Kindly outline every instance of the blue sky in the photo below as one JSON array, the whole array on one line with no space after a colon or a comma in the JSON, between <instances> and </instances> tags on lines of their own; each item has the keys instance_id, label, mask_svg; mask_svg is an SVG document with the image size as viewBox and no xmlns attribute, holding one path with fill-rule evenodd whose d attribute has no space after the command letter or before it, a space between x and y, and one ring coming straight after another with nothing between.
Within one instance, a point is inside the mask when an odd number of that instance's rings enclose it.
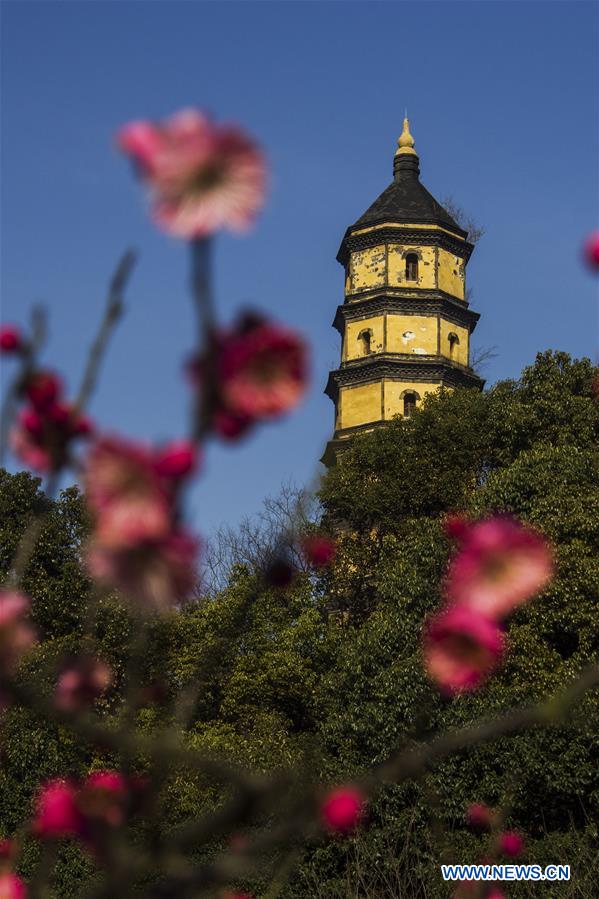
<instances>
[{"instance_id":1,"label":"blue sky","mask_svg":"<svg viewBox=\"0 0 599 899\"><path fill-rule=\"evenodd\" d=\"M580 243L597 221L598 85L598 5L588 2L354 2L9 2L2 4L2 319L24 322L32 301L45 301L51 313L51 340L45 359L76 384L99 317L108 276L122 249L133 244L142 254L128 293L128 313L112 344L92 411L98 423L129 435L157 439L185 433L187 403L180 363L191 347L192 317L187 293L186 247L154 230L146 216L140 190L111 142L117 126L137 117L161 118L194 104L247 128L265 146L272 171L270 200L255 230L246 238L219 237L215 261L217 299L224 320L247 302L305 332L313 347L313 388L301 409L281 424L264 427L240 447L209 449L205 474L193 490L189 511L195 526L204 532L258 510L264 495L276 493L282 481L309 482L319 471L317 462L333 426L332 404L322 393L329 369L339 362L339 337L330 325L343 291L342 270L334 259L344 231L390 182L395 143L407 105L425 184L438 199L450 194L487 229L467 269L474 307L482 316L475 335L477 346L495 346L497 355L483 371L489 383L515 375L546 347L594 357L596 350L596 284L580 264Z\"/></svg>"}]
</instances>

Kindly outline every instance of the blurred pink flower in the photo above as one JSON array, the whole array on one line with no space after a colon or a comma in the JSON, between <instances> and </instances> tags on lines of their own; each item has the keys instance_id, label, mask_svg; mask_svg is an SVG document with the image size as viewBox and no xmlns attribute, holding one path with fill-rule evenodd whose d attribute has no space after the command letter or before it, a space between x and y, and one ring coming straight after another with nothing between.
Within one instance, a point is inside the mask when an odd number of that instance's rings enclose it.
<instances>
[{"instance_id":1,"label":"blurred pink flower","mask_svg":"<svg viewBox=\"0 0 599 899\"><path fill-rule=\"evenodd\" d=\"M589 235L584 244L583 253L584 251L584 258L588 266L595 271L599 271L599 231L595 231Z\"/></svg>"},{"instance_id":2,"label":"blurred pink flower","mask_svg":"<svg viewBox=\"0 0 599 899\"><path fill-rule=\"evenodd\" d=\"M466 604L471 608L492 617L501 618L526 601L543 588L551 578L553 571L552 553L547 542L541 535L510 518L499 516L470 524L461 536L461 546L449 566L446 581L447 596L452 604Z\"/></svg>"},{"instance_id":3,"label":"blurred pink flower","mask_svg":"<svg viewBox=\"0 0 599 899\"><path fill-rule=\"evenodd\" d=\"M25 388L25 394L29 400L34 409L39 412L43 412L49 407L55 404L63 393L63 385L59 376L52 372L47 370L38 370L31 374L28 379Z\"/></svg>"},{"instance_id":4,"label":"blurred pink flower","mask_svg":"<svg viewBox=\"0 0 599 899\"><path fill-rule=\"evenodd\" d=\"M10 440L11 448L17 458L28 467L40 472L46 472L58 469L68 461L70 445L74 439L90 436L92 428L90 420L70 406L53 398L56 384L52 381L40 382L32 391L32 405L21 410L15 426L11 431Z\"/></svg>"},{"instance_id":5,"label":"blurred pink flower","mask_svg":"<svg viewBox=\"0 0 599 899\"><path fill-rule=\"evenodd\" d=\"M182 478L193 473L197 464L197 450L187 441L176 441L159 450L150 449L142 444L115 437L102 437L92 447L86 461L84 481L88 503L95 517L94 543L106 548L121 549L125 547L135 547L147 540L160 540L168 536L172 527L172 508L175 490Z\"/></svg>"},{"instance_id":6,"label":"blurred pink flower","mask_svg":"<svg viewBox=\"0 0 599 899\"><path fill-rule=\"evenodd\" d=\"M112 827L120 826L125 820L129 795L129 788L127 780L120 772L110 769L93 772L87 776L77 791L76 800L77 807L87 822L101 822Z\"/></svg>"},{"instance_id":7,"label":"blurred pink flower","mask_svg":"<svg viewBox=\"0 0 599 899\"><path fill-rule=\"evenodd\" d=\"M8 354L19 353L24 349L24 342L22 334L18 327L10 324L0 325L0 352Z\"/></svg>"},{"instance_id":8,"label":"blurred pink flower","mask_svg":"<svg viewBox=\"0 0 599 899\"><path fill-rule=\"evenodd\" d=\"M336 541L324 535L307 535L302 539L301 544L303 552L307 560L317 568L326 567L334 560L337 549Z\"/></svg>"},{"instance_id":9,"label":"blurred pink flower","mask_svg":"<svg viewBox=\"0 0 599 899\"><path fill-rule=\"evenodd\" d=\"M92 656L81 656L65 667L59 675L54 700L57 707L66 711L73 711L90 705L107 690L112 682L112 672L109 666L99 659Z\"/></svg>"},{"instance_id":10,"label":"blurred pink flower","mask_svg":"<svg viewBox=\"0 0 599 899\"><path fill-rule=\"evenodd\" d=\"M517 857L523 853L525 843L523 838L517 831L505 831L498 837L498 848L500 852L509 857Z\"/></svg>"},{"instance_id":11,"label":"blurred pink flower","mask_svg":"<svg viewBox=\"0 0 599 899\"><path fill-rule=\"evenodd\" d=\"M148 184L152 198L154 219L164 230L178 237L191 238L207 236L222 228L238 231L248 229L264 202L266 179L266 164L262 153L251 139L235 126L217 125L198 110L189 109L180 112L162 124L143 121L129 123L118 132L117 142L123 152L133 158L144 181Z\"/></svg>"},{"instance_id":12,"label":"blurred pink flower","mask_svg":"<svg viewBox=\"0 0 599 899\"><path fill-rule=\"evenodd\" d=\"M27 899L28 892L25 884L23 880L15 874L11 872L2 872L0 875L0 899Z\"/></svg>"},{"instance_id":13,"label":"blurred pink flower","mask_svg":"<svg viewBox=\"0 0 599 899\"><path fill-rule=\"evenodd\" d=\"M357 786L350 784L344 786L340 786L329 792L322 802L320 810L321 821L325 828L335 833L349 833L358 825L365 811L365 796Z\"/></svg>"},{"instance_id":14,"label":"blurred pink flower","mask_svg":"<svg viewBox=\"0 0 599 899\"><path fill-rule=\"evenodd\" d=\"M0 590L0 672L9 675L15 672L24 654L36 643L36 633L27 620L30 607L29 599L19 592L8 590Z\"/></svg>"},{"instance_id":15,"label":"blurred pink flower","mask_svg":"<svg viewBox=\"0 0 599 899\"><path fill-rule=\"evenodd\" d=\"M444 692L451 694L475 689L498 664L503 650L503 632L495 622L474 609L463 606L449 606L429 619L424 634L424 654L425 666L430 676Z\"/></svg>"},{"instance_id":16,"label":"blurred pink flower","mask_svg":"<svg viewBox=\"0 0 599 899\"><path fill-rule=\"evenodd\" d=\"M489 829L496 818L496 814L493 809L482 803L473 803L468 806L466 813L466 820L469 826L474 830L480 831Z\"/></svg>"},{"instance_id":17,"label":"blurred pink flower","mask_svg":"<svg viewBox=\"0 0 599 899\"><path fill-rule=\"evenodd\" d=\"M48 782L41 788L38 794L33 822L33 831L40 839L49 840L80 836L83 831L83 820L76 804L76 786L69 781L56 779Z\"/></svg>"},{"instance_id":18,"label":"blurred pink flower","mask_svg":"<svg viewBox=\"0 0 599 899\"><path fill-rule=\"evenodd\" d=\"M276 418L287 412L299 403L305 391L307 382L307 348L304 341L292 331L262 320L252 322L251 327L234 330L222 339L218 359L218 377L224 408L236 416L254 420Z\"/></svg>"},{"instance_id":19,"label":"blurred pink flower","mask_svg":"<svg viewBox=\"0 0 599 899\"><path fill-rule=\"evenodd\" d=\"M167 611L190 594L197 580L196 561L198 541L184 530L174 530L163 538L148 540L130 548L109 547L92 539L88 547L87 564L92 576L120 590L129 597L141 608L162 612Z\"/></svg>"}]
</instances>

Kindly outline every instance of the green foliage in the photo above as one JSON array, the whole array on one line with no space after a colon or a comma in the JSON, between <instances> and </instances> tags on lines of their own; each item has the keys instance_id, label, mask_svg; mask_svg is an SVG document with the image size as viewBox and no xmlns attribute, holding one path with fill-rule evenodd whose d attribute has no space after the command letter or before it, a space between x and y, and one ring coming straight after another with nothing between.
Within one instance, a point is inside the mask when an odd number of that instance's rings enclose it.
<instances>
[{"instance_id":1,"label":"green foliage","mask_svg":"<svg viewBox=\"0 0 599 899\"><path fill-rule=\"evenodd\" d=\"M165 701L143 708L138 724L150 730L178 715L185 724L190 744L260 772L294 767L329 782L359 775L400 747L545 696L568 682L599 653L599 405L591 390L595 370L588 360L573 361L564 353L543 353L518 381L502 382L483 394L462 390L431 395L414 417L358 438L323 480L321 495L325 527L338 538L336 564L318 580L302 574L287 592L265 587L259 573L237 566L224 591L156 624L144 657L143 682L164 685ZM476 861L484 845L463 828L464 807L475 800L506 807L509 824L524 831L530 844L527 860L543 864L570 860L575 869L571 895L593 896L587 868L597 859L599 702L596 691L588 695L564 724L497 740L447 759L418 784L388 786L372 805L369 825L354 838L308 845L301 868L286 887L286 896L447 896L438 874L439 860ZM476 518L501 509L545 532L554 547L557 575L543 594L511 616L508 628L509 654L502 670L479 692L449 701L440 696L423 673L419 647L424 618L441 602L441 580L452 547L441 529L444 514L458 509ZM38 674L50 692L60 656L84 640L82 610L91 593L78 561L87 525L78 493L67 490L55 504L47 502L29 475L1 475L1 560L5 573L20 536L38 510L45 512L42 544L35 552L25 578L44 641L22 675ZM5 755L0 777L0 831L10 833L26 819L32 794L40 779L67 771L84 772L99 761L59 729L52 730L19 709L5 715ZM115 668L118 683L97 713L116 716L129 652L130 617L110 597L97 604L90 639ZM167 829L182 824L223 798L220 784L173 769L165 782L161 825ZM77 895L68 864L62 864L56 896ZM193 702L181 703L193 683L197 694ZM72 860L73 879L86 863ZM264 880L247 885L262 895ZM513 895L530 895L521 884Z\"/></svg>"}]
</instances>

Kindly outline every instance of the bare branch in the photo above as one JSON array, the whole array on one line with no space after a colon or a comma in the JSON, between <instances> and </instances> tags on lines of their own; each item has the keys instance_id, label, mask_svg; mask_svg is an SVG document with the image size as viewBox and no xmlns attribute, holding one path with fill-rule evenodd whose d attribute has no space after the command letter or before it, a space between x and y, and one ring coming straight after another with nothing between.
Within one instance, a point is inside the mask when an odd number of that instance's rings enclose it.
<instances>
[{"instance_id":1,"label":"bare branch","mask_svg":"<svg viewBox=\"0 0 599 899\"><path fill-rule=\"evenodd\" d=\"M105 313L97 335L91 347L80 389L74 405L75 411L79 411L85 408L95 388L101 363L112 331L123 312L123 294L137 257L136 251L130 249L124 253L116 268L110 283L107 299Z\"/></svg>"}]
</instances>

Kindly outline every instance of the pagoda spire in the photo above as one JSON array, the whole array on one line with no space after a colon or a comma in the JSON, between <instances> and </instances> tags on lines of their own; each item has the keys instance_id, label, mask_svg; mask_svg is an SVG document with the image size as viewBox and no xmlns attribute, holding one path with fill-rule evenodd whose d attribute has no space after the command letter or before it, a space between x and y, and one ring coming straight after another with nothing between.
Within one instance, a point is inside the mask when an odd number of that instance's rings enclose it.
<instances>
[{"instance_id":1,"label":"pagoda spire","mask_svg":"<svg viewBox=\"0 0 599 899\"><path fill-rule=\"evenodd\" d=\"M409 121L406 114L403 121L403 129L401 134L397 141L397 149L394 156L394 164L393 168L395 182L399 181L403 177L418 177L419 173L419 158L414 148L415 142L410 130Z\"/></svg>"},{"instance_id":2,"label":"pagoda spire","mask_svg":"<svg viewBox=\"0 0 599 899\"><path fill-rule=\"evenodd\" d=\"M413 137L410 132L409 123L407 116L407 110L403 122L403 129L401 134L397 141L398 147L396 151L395 156L410 154L411 155L417 155L414 149L415 142Z\"/></svg>"}]
</instances>

